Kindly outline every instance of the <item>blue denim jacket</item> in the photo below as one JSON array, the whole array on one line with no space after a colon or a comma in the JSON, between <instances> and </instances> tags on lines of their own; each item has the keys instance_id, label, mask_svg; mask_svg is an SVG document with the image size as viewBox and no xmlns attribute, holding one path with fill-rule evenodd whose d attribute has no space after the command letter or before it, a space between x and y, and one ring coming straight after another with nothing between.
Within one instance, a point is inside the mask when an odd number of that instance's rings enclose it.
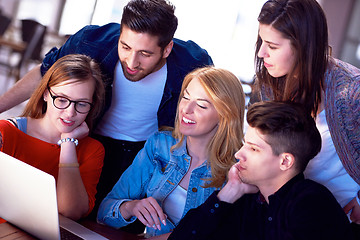
<instances>
[{"instance_id":1,"label":"blue denim jacket","mask_svg":"<svg viewBox=\"0 0 360 240\"><path fill-rule=\"evenodd\" d=\"M103 76L106 92L106 105L103 114L109 109L111 103L112 85L114 78L114 72L116 65L119 60L118 51L118 42L120 34L120 24L115 23L111 23L103 26L90 25L83 28L69 38L61 48L54 48L49 51L42 63L41 70L42 76L54 64L56 60L66 55L75 53L88 55L94 59L99 63ZM159 127L164 126L173 126L176 113L177 103L183 80L187 73L196 68L208 65L213 65L212 59L205 50L192 41L184 41L173 38L174 45L171 52L167 59L167 78L162 99L157 114Z\"/></svg>"},{"instance_id":2,"label":"blue denim jacket","mask_svg":"<svg viewBox=\"0 0 360 240\"><path fill-rule=\"evenodd\" d=\"M119 207L123 202L138 199L142 199L148 197L154 197L162 208L162 206L166 198L178 185L190 167L190 161L191 157L187 154L186 143L185 140L182 146L170 152L170 147L176 144L176 140L172 137L171 132L157 132L147 140L144 147L138 154L131 165L123 174L112 190L102 202L98 212L98 222L106 224L116 228L119 228L135 221L136 217L126 220L120 214ZM203 188L207 178L211 177L210 166L206 162L192 171L187 192L187 197L184 211L182 217L191 209L200 206L217 188ZM150 236L160 235L171 231L175 226L168 218L165 226L161 224L161 231L150 228L147 228L147 234Z\"/></svg>"}]
</instances>

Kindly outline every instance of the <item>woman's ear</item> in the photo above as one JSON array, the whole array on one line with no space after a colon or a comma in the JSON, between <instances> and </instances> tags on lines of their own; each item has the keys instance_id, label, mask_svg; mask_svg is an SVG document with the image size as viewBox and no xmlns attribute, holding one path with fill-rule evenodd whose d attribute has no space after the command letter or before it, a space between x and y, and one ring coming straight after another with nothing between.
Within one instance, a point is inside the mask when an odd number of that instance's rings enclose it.
<instances>
[{"instance_id":1,"label":"woman's ear","mask_svg":"<svg viewBox=\"0 0 360 240\"><path fill-rule=\"evenodd\" d=\"M49 95L49 93L48 89L46 89L43 94L43 98L44 102L47 102L47 99Z\"/></svg>"},{"instance_id":2,"label":"woman's ear","mask_svg":"<svg viewBox=\"0 0 360 240\"><path fill-rule=\"evenodd\" d=\"M289 169L293 167L295 163L295 158L293 154L289 153L282 153L281 156L280 169L284 171Z\"/></svg>"}]
</instances>

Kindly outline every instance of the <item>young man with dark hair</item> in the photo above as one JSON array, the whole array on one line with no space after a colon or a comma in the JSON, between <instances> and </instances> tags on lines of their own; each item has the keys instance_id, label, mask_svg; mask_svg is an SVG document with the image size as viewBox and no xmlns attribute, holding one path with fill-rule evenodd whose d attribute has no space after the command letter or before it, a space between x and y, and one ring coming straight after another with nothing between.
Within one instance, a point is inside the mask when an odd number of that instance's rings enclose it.
<instances>
[{"instance_id":1,"label":"young man with dark hair","mask_svg":"<svg viewBox=\"0 0 360 240\"><path fill-rule=\"evenodd\" d=\"M87 26L71 36L61 48L53 48L45 57L41 65L37 66L27 74L11 89L0 97L0 112L18 104L28 98L37 85L41 78L57 59L65 55L76 53L86 54L95 59L100 65L106 87L106 103L102 117L98 122L94 137L101 141L105 148L105 153L104 165L97 189L98 193L96 197L97 203L96 207L111 189L123 172L131 163L139 150L143 147L145 140L161 126L173 126L178 98L184 76L195 68L213 64L212 60L205 50L192 41L184 41L173 38L178 22L177 18L174 14L174 6L165 0L132 0L124 8L121 24L113 23L102 26Z\"/></svg>"},{"instance_id":2,"label":"young man with dark hair","mask_svg":"<svg viewBox=\"0 0 360 240\"><path fill-rule=\"evenodd\" d=\"M204 204L197 208L189 211L172 233L168 239L208 239L240 239L244 240L265 239L302 239L306 240L317 239L353 239L349 220L339 204L327 188L311 180L304 179L303 171L308 163L321 149L321 137L311 116L306 114L302 106L292 103L270 102L260 102L252 105L248 110L247 119L249 126L246 133L244 146L234 155L239 161L230 169L227 184L219 191L210 196Z\"/></svg>"}]
</instances>

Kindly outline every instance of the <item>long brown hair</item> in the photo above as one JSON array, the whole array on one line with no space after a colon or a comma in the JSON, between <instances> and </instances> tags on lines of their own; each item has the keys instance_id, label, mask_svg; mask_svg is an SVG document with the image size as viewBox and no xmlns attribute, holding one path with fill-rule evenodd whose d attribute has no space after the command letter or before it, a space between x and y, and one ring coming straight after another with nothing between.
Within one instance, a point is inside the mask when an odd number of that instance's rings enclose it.
<instances>
[{"instance_id":1,"label":"long brown hair","mask_svg":"<svg viewBox=\"0 0 360 240\"><path fill-rule=\"evenodd\" d=\"M50 87L55 86L68 80L72 79L75 81L70 81L66 84L77 82L95 81L95 88L92 101L92 107L85 120L89 128L92 129L94 119L99 115L104 103L104 86L100 69L96 62L88 56L79 54L70 54L58 59L50 69L46 73L43 77L39 85L30 98L22 114L23 117L29 117L37 119L42 118L45 114L47 105L43 97L44 92Z\"/></svg>"},{"instance_id":2,"label":"long brown hair","mask_svg":"<svg viewBox=\"0 0 360 240\"><path fill-rule=\"evenodd\" d=\"M328 34L327 23L325 15L321 7L316 0L269 0L264 4L258 17L259 24L270 25L282 34L283 37L290 40L297 59L293 70L283 77L275 78L270 75L264 65L263 59L257 56L263 40L258 36L255 53L256 75L256 84L259 91L262 86L269 87L273 96L268 96L280 101L287 101L289 100L303 104L308 112L316 116L319 104L321 103L321 92L323 88L324 80L324 75L327 68L329 57Z\"/></svg>"},{"instance_id":3,"label":"long brown hair","mask_svg":"<svg viewBox=\"0 0 360 240\"><path fill-rule=\"evenodd\" d=\"M208 95L219 116L219 120L218 127L216 132L208 144L208 150L209 152L208 161L210 165L212 176L206 187L221 187L226 179L226 174L235 161L234 154L242 147L245 103L245 96L239 79L233 74L226 70L213 67L205 67L194 70L186 76L183 82L178 104L178 106L184 95L184 92L188 85L194 78L198 79ZM172 149L181 145L184 139L184 135L179 132L179 109L177 109L177 113L175 121L175 128L173 132L173 136L180 141Z\"/></svg>"}]
</instances>

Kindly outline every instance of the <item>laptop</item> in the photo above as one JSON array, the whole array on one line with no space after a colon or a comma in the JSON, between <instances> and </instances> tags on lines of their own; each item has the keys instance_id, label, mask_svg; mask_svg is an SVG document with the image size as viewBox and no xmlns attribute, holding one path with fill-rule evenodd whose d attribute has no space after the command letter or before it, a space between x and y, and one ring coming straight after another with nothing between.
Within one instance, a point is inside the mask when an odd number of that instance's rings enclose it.
<instances>
[{"instance_id":1,"label":"laptop","mask_svg":"<svg viewBox=\"0 0 360 240\"><path fill-rule=\"evenodd\" d=\"M63 239L60 235L60 228L65 232L76 235L78 239L93 240L91 239L101 240L106 238L63 216L58 214L55 180L53 176L12 157L0 151L0 217L28 233L40 239L53 240Z\"/></svg>"}]
</instances>

